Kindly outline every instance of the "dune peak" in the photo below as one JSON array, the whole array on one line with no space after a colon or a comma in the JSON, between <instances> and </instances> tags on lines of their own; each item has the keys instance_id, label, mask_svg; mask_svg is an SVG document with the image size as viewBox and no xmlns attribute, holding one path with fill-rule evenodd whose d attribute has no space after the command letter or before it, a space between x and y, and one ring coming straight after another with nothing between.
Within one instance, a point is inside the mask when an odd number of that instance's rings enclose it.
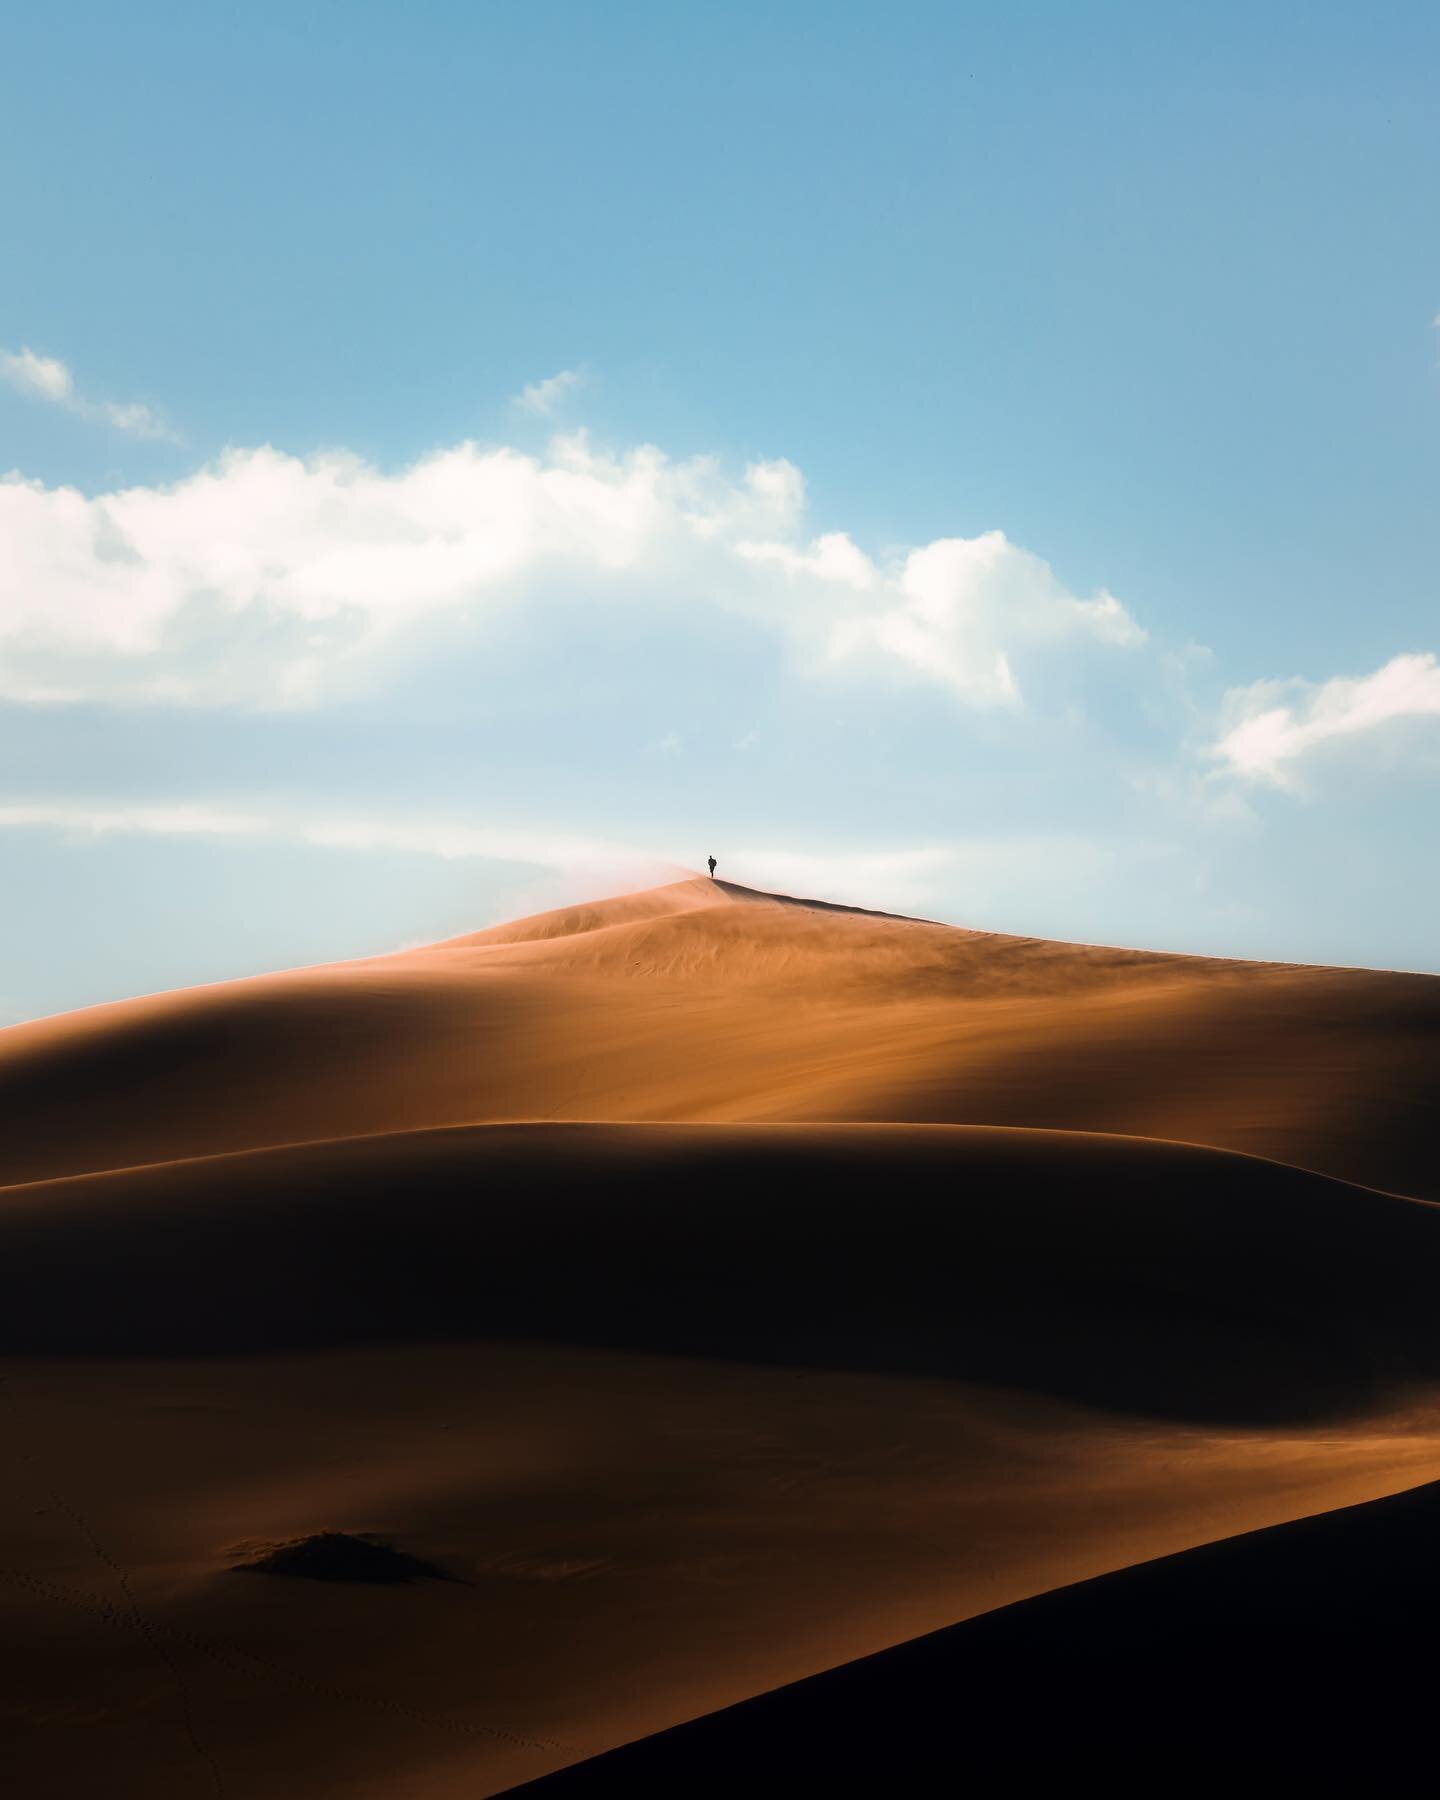
<instances>
[{"instance_id":1,"label":"dune peak","mask_svg":"<svg viewBox=\"0 0 1440 1800\"><path fill-rule=\"evenodd\" d=\"M729 880L697 873L673 882L589 902L575 903L442 940L426 948L444 950L520 943L579 936L619 926L641 924L739 905L763 909L791 909L826 914L915 923L908 916L832 901L753 888Z\"/></svg>"}]
</instances>

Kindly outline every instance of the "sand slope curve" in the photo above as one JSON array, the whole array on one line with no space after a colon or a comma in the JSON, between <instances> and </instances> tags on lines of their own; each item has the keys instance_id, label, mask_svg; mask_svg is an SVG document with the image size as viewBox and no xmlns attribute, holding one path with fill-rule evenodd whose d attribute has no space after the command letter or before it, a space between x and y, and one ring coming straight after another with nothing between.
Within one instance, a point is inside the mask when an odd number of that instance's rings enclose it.
<instances>
[{"instance_id":1,"label":"sand slope curve","mask_svg":"<svg viewBox=\"0 0 1440 1800\"><path fill-rule=\"evenodd\" d=\"M746 1791L759 1768L779 1791L929 1792L955 1785L1071 1781L1079 1770L1103 1771L1111 1792L1150 1795L1160 1777L1169 1792L1212 1793L1233 1783L1237 1770L1323 1791L1404 1791L1430 1757L1433 1620L1440 1592L1432 1546L1440 1520L1440 1483L1259 1531L1054 1591L765 1695L512 1791L537 1800L584 1800L603 1795L648 1800L679 1794L710 1800Z\"/></svg>"},{"instance_id":2,"label":"sand slope curve","mask_svg":"<svg viewBox=\"0 0 1440 1800\"><path fill-rule=\"evenodd\" d=\"M1440 1096L1440 978L1233 962L1016 939L766 896L701 879L501 927L426 949L105 1006L0 1031L0 1180L11 1182L315 1139L505 1120L840 1121L988 1124L1115 1132L1238 1149L1405 1194L1440 1198L1431 1125Z\"/></svg>"}]
</instances>

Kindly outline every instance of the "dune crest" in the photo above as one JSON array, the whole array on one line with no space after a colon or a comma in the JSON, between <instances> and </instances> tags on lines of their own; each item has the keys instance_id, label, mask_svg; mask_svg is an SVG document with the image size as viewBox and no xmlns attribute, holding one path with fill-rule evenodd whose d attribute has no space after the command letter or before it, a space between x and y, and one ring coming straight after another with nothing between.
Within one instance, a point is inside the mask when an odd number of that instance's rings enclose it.
<instances>
[{"instance_id":1,"label":"dune crest","mask_svg":"<svg viewBox=\"0 0 1440 1800\"><path fill-rule=\"evenodd\" d=\"M745 897L761 903L770 897L698 876L611 899L559 908L437 942L425 948L440 950L483 947L488 945L531 942L576 936L619 926L700 911Z\"/></svg>"}]
</instances>

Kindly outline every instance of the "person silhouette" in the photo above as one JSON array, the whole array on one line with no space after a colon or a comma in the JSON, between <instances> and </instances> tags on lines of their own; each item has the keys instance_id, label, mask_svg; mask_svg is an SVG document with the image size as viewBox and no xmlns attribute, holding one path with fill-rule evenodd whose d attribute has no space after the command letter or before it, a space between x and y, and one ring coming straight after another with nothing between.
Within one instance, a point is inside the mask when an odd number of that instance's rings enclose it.
<instances>
[{"instance_id":1,"label":"person silhouette","mask_svg":"<svg viewBox=\"0 0 1440 1800\"><path fill-rule=\"evenodd\" d=\"M712 854L708 859L708 865L711 878L713 881L716 867L716 860Z\"/></svg>"}]
</instances>

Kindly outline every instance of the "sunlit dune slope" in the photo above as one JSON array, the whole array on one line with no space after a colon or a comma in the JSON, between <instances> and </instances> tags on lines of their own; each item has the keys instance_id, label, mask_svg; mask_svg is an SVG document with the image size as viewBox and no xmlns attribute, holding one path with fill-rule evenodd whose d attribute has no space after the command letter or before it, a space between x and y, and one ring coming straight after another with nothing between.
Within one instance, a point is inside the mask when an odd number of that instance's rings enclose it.
<instances>
[{"instance_id":1,"label":"sunlit dune slope","mask_svg":"<svg viewBox=\"0 0 1440 1800\"><path fill-rule=\"evenodd\" d=\"M752 1790L756 1769L779 1792L941 1793L960 1786L1007 1792L1033 1779L1073 1781L1078 1770L1103 1771L1108 1791L1129 1794L1224 1792L1238 1776L1275 1778L1286 1792L1407 1792L1433 1757L1433 1637L1440 1585L1434 1542L1440 1527L1439 1484L1215 1543L1030 1599L696 1720L515 1790L539 1800L729 1796Z\"/></svg>"},{"instance_id":2,"label":"sunlit dune slope","mask_svg":"<svg viewBox=\"0 0 1440 1800\"><path fill-rule=\"evenodd\" d=\"M278 1149L10 1188L0 1203L0 1346L13 1351L185 1354L405 1341L534 1340L805 1366L963 1378L1134 1412L1229 1420L1297 1419L1349 1410L1440 1374L1440 1209L1233 1154L1133 1139L986 1128L903 1126L571 1126L473 1127Z\"/></svg>"},{"instance_id":3,"label":"sunlit dune slope","mask_svg":"<svg viewBox=\"0 0 1440 1800\"><path fill-rule=\"evenodd\" d=\"M375 1132L499 1120L895 1120L1100 1130L1242 1149L1406 1194L1440 1195L1429 1122L1440 1093L1440 978L1389 973L1240 963L1006 937L776 897L699 879L518 922L417 951L157 996L39 1021L0 1032L0 1179L11 1182L157 1160Z\"/></svg>"}]
</instances>

